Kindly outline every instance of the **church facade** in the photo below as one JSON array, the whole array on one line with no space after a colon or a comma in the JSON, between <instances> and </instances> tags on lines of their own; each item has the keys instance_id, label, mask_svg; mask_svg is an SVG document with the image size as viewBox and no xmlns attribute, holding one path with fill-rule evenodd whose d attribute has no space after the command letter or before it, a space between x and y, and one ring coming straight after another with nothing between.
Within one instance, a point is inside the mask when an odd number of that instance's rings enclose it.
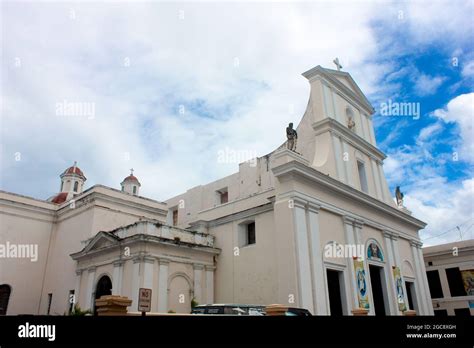
<instances>
[{"instance_id":1,"label":"church facade","mask_svg":"<svg viewBox=\"0 0 474 348\"><path fill-rule=\"evenodd\" d=\"M351 315L353 310L364 309L371 315L401 315L410 309L421 315L432 315L433 311L418 232L427 225L410 214L398 193L396 202L389 191L383 170L384 154L377 148L371 119L374 109L348 73L318 66L304 73L311 87L307 109L298 126L287 130L288 141L269 154L240 164L238 172L211 183L192 188L180 195L161 202L139 196L139 180L132 174L121 183L122 191L98 185L82 190L86 178L76 164L61 174L61 192L50 200L44 201L0 191L0 245L38 245L37 260L15 257L2 258L0 269L0 310L7 314L64 314L75 303L93 309L94 299L104 294L119 294L133 299L131 311L137 311L138 288L152 288L152 312L189 312L192 303L238 303L265 304L278 303L305 308L317 315Z\"/></svg>"}]
</instances>

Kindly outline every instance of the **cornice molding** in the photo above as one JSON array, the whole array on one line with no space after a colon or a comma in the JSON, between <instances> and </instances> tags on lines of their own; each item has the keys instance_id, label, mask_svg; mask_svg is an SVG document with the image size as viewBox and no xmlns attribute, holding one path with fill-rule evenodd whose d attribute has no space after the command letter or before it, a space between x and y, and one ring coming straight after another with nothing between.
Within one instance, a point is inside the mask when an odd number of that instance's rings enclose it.
<instances>
[{"instance_id":1,"label":"cornice molding","mask_svg":"<svg viewBox=\"0 0 474 348\"><path fill-rule=\"evenodd\" d=\"M218 248L187 243L184 242L177 244L170 240L151 235L141 234L137 234L120 240L116 240L110 245L96 249L91 249L91 244L92 240L97 243L96 236L91 240L84 249L78 252L69 255L76 261L80 261L101 255L112 253L128 245L133 245L139 243L150 243L150 245L164 245L179 248L186 248L205 253L215 254L216 255L222 251ZM144 254L144 250L130 257L135 262L139 262L143 261L143 258L149 256L149 254ZM99 234L105 234L105 232L99 232Z\"/></svg>"},{"instance_id":2,"label":"cornice molding","mask_svg":"<svg viewBox=\"0 0 474 348\"><path fill-rule=\"evenodd\" d=\"M295 177L299 176L311 182L319 184L332 191L342 195L355 201L366 205L379 211L399 219L419 229L425 228L426 223L406 214L371 196L353 188L333 178L322 173L311 167L306 166L296 161L291 161L272 168L272 170L275 176L280 179L288 175ZM316 204L320 204L319 202L315 202Z\"/></svg>"},{"instance_id":3,"label":"cornice molding","mask_svg":"<svg viewBox=\"0 0 474 348\"><path fill-rule=\"evenodd\" d=\"M240 220L244 219L273 210L273 202L268 202L268 203L242 211L224 216L210 221L208 223L208 227L213 227L217 226L231 222Z\"/></svg>"},{"instance_id":4,"label":"cornice molding","mask_svg":"<svg viewBox=\"0 0 474 348\"><path fill-rule=\"evenodd\" d=\"M356 149L363 153L371 158L375 159L379 163L383 163L383 160L387 157L384 153L361 137L347 128L338 121L332 118L325 118L312 124L312 127L315 132L316 136L324 133L329 132L345 141Z\"/></svg>"}]
</instances>

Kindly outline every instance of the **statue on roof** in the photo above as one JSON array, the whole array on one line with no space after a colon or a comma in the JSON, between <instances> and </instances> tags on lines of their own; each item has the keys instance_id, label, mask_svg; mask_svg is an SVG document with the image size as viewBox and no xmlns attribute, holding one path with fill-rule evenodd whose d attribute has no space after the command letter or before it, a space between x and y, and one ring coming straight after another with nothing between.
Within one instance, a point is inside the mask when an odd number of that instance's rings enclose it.
<instances>
[{"instance_id":1,"label":"statue on roof","mask_svg":"<svg viewBox=\"0 0 474 348\"><path fill-rule=\"evenodd\" d=\"M395 195L397 203L398 206L401 207L403 206L403 200L404 194L401 192L400 187L401 186L397 186L395 191Z\"/></svg>"},{"instance_id":2,"label":"statue on roof","mask_svg":"<svg viewBox=\"0 0 474 348\"><path fill-rule=\"evenodd\" d=\"M289 125L286 129L287 139L287 148L292 151L295 151L296 149L296 145L298 136L296 131L297 130L293 129L293 123L289 123Z\"/></svg>"}]
</instances>

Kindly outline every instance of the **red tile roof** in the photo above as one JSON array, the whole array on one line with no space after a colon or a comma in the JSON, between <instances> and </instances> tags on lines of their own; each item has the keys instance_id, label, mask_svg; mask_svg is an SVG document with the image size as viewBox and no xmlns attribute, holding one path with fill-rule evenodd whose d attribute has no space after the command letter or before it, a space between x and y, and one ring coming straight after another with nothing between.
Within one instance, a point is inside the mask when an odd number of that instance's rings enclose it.
<instances>
[{"instance_id":1,"label":"red tile roof","mask_svg":"<svg viewBox=\"0 0 474 348\"><path fill-rule=\"evenodd\" d=\"M57 195L51 200L53 203L60 204L66 201L68 194L68 192L62 192Z\"/></svg>"},{"instance_id":2,"label":"red tile roof","mask_svg":"<svg viewBox=\"0 0 474 348\"><path fill-rule=\"evenodd\" d=\"M123 180L123 182L131 181L135 182L139 184L139 182L137 178L133 175L132 174L130 175Z\"/></svg>"},{"instance_id":3,"label":"red tile roof","mask_svg":"<svg viewBox=\"0 0 474 348\"><path fill-rule=\"evenodd\" d=\"M85 181L85 177L83 173L80 169L80 168L76 166L72 166L68 168L61 174L61 177L65 175L71 174L75 174L81 176Z\"/></svg>"}]
</instances>

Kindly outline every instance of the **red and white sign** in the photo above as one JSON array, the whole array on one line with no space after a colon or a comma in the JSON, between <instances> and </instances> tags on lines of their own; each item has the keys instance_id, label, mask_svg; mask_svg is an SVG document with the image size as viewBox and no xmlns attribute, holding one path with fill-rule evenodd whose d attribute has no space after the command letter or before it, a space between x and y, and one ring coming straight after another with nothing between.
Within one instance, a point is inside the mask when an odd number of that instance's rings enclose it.
<instances>
[{"instance_id":1,"label":"red and white sign","mask_svg":"<svg viewBox=\"0 0 474 348\"><path fill-rule=\"evenodd\" d=\"M150 312L151 310L152 289L142 288L140 288L139 291L138 312Z\"/></svg>"}]
</instances>

